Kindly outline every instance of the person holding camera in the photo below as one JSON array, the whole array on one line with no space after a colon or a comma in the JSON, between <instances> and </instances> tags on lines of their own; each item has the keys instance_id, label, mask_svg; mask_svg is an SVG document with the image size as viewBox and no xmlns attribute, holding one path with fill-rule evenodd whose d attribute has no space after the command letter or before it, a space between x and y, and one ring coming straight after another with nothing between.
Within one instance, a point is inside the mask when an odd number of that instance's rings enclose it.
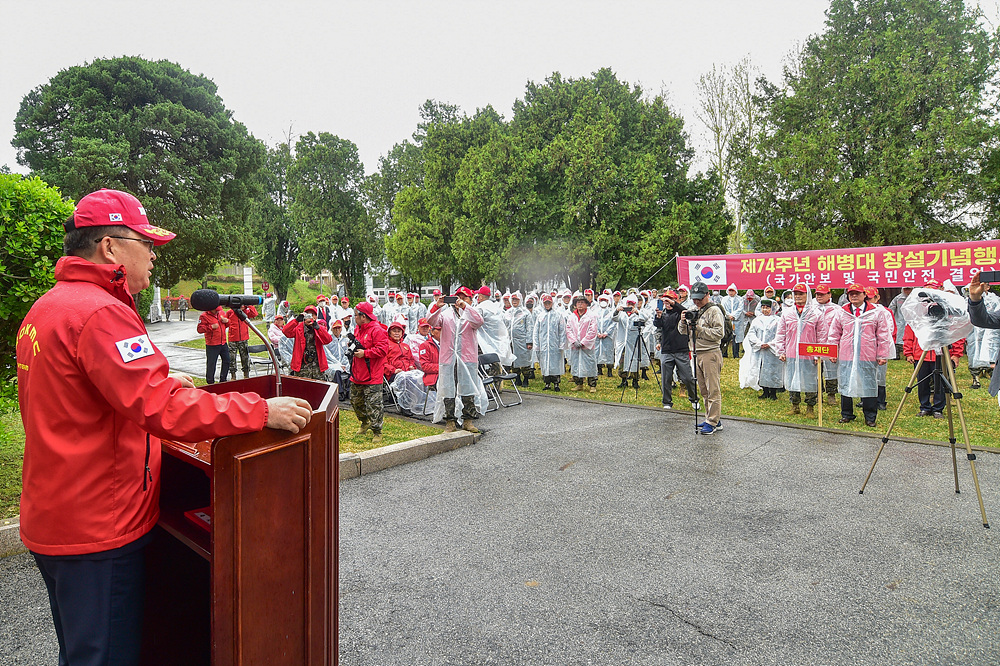
<instances>
[{"instance_id":1,"label":"person holding camera","mask_svg":"<svg viewBox=\"0 0 1000 666\"><path fill-rule=\"evenodd\" d=\"M351 361L351 403L360 425L357 435L362 435L368 430L373 431L373 443L381 443L384 412L382 386L385 365L389 347L389 341L385 331L377 320L371 302L361 302L355 308L355 323L353 353Z\"/></svg>"},{"instance_id":2,"label":"person holding camera","mask_svg":"<svg viewBox=\"0 0 1000 666\"><path fill-rule=\"evenodd\" d=\"M649 351L642 339L643 328L646 324L646 319L638 307L638 297L630 293L617 308L613 318L616 325L615 334L615 351L616 363L621 381L618 388L625 388L631 378L632 388L638 388L639 384L640 369L644 366L648 367Z\"/></svg>"},{"instance_id":3,"label":"person holding camera","mask_svg":"<svg viewBox=\"0 0 1000 666\"><path fill-rule=\"evenodd\" d=\"M444 432L453 432L457 430L456 400L461 399L462 406L463 430L474 433L480 432L472 422L480 416L476 397L485 392L478 371L478 350L477 331L483 324L482 314L472 306L472 291L463 286L451 297L437 296L427 319L432 328L440 328L437 394L444 411L439 413L439 407L435 406L435 421L442 417L446 423Z\"/></svg>"},{"instance_id":4,"label":"person holding camera","mask_svg":"<svg viewBox=\"0 0 1000 666\"><path fill-rule=\"evenodd\" d=\"M311 305L284 326L283 332L285 336L294 340L292 359L290 364L292 375L323 381L325 380L323 373L327 370L328 364L324 347L334 340L323 322L317 319L317 308Z\"/></svg>"},{"instance_id":5,"label":"person holding camera","mask_svg":"<svg viewBox=\"0 0 1000 666\"><path fill-rule=\"evenodd\" d=\"M678 326L685 310L678 301L678 293L669 289L662 298L663 306L655 311L653 323L660 330L660 354L662 389L662 405L665 410L673 408L672 393L674 372L685 387L693 409L694 405L698 400L697 388L692 373L687 337L679 332Z\"/></svg>"},{"instance_id":6,"label":"person holding camera","mask_svg":"<svg viewBox=\"0 0 1000 666\"><path fill-rule=\"evenodd\" d=\"M692 287L690 296L696 309L687 310L678 325L678 331L683 335L689 337L689 348L696 358L696 373L699 392L705 397L706 420L699 425L699 434L710 435L722 430L721 413L722 403L721 384L722 354L720 345L725 333L724 315L720 307L713 307L707 286L702 282L696 282Z\"/></svg>"}]
</instances>

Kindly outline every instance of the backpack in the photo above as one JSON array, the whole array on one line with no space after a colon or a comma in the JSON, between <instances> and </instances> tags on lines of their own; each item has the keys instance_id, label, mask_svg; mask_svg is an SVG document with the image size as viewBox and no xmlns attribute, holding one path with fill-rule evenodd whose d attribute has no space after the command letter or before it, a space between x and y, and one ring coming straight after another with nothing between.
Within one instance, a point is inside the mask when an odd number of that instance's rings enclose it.
<instances>
[{"instance_id":1,"label":"backpack","mask_svg":"<svg viewBox=\"0 0 1000 666\"><path fill-rule=\"evenodd\" d=\"M713 303L719 309L722 314L724 323L724 333L720 343L720 349L727 349L730 344L735 337L735 333L733 321L731 321L719 303Z\"/></svg>"}]
</instances>

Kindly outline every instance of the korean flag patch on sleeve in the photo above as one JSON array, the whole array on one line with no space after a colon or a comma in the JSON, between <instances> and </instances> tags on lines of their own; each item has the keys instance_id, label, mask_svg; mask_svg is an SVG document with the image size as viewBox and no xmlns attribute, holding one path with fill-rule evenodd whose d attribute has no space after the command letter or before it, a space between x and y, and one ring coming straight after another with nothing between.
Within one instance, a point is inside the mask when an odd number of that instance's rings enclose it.
<instances>
[{"instance_id":1,"label":"korean flag patch on sleeve","mask_svg":"<svg viewBox=\"0 0 1000 666\"><path fill-rule=\"evenodd\" d=\"M116 342L116 348L120 354L123 361L126 363L155 354L154 353L153 346L145 335L142 335Z\"/></svg>"}]
</instances>

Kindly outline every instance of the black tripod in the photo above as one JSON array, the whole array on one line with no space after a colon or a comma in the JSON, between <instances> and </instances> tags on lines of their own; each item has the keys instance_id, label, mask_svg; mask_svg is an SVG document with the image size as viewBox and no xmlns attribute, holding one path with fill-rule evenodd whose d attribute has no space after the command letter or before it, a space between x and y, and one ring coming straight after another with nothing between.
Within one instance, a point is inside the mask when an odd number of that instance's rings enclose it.
<instances>
[{"instance_id":1,"label":"black tripod","mask_svg":"<svg viewBox=\"0 0 1000 666\"><path fill-rule=\"evenodd\" d=\"M946 400L946 408L949 430L949 439L952 456L956 495L960 493L957 466L955 429L952 412L952 399L956 405L968 459L971 469L980 509L984 528L990 528L986 515L975 465L976 455L972 452L961 402L962 394L953 390L956 383L947 345L939 353L933 372L927 379L940 383L933 386L942 386ZM859 494L863 494L868 481L889 438L891 432L903 408L905 401L917 384L916 378L928 352L924 350L915 366L911 379L898 406L869 472ZM942 369L944 366L947 377L943 376ZM932 398L935 391L932 387Z\"/></svg>"},{"instance_id":2,"label":"black tripod","mask_svg":"<svg viewBox=\"0 0 1000 666\"><path fill-rule=\"evenodd\" d=\"M663 387L660 385L661 378L653 365L651 353L643 338L641 327L637 327L637 336L632 348L632 354L627 365L623 363L622 368L623 373L626 366L630 368L638 353L640 361L636 365L637 370L636 375L640 374L638 371L642 356L641 354L644 350L650 360L650 366L657 380L657 386ZM639 389L637 377L633 378L634 384L636 401L638 401L638 395ZM622 391L619 402L622 403L627 386L623 378Z\"/></svg>"},{"instance_id":3,"label":"black tripod","mask_svg":"<svg viewBox=\"0 0 1000 666\"><path fill-rule=\"evenodd\" d=\"M698 372L697 359L696 330L697 316L688 321L689 348L692 354L692 383L695 390L694 411L695 424L694 429L696 434L700 432L698 418L698 413L700 405L700 396L697 392L698 388Z\"/></svg>"}]
</instances>

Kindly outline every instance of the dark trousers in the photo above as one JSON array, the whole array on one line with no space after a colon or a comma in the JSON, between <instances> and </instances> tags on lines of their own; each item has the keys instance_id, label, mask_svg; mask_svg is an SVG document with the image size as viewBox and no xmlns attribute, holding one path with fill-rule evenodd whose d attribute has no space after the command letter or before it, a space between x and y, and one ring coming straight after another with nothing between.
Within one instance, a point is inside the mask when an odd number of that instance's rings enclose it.
<instances>
[{"instance_id":1,"label":"dark trousers","mask_svg":"<svg viewBox=\"0 0 1000 666\"><path fill-rule=\"evenodd\" d=\"M215 383L215 373L217 361L221 356L222 362L220 381L225 381L229 373L230 357L228 346L224 344L219 345L206 345L207 360L206 383L211 384Z\"/></svg>"},{"instance_id":2,"label":"dark trousers","mask_svg":"<svg viewBox=\"0 0 1000 666\"><path fill-rule=\"evenodd\" d=\"M878 410L878 397L866 397L860 399L863 413L866 421L876 421ZM841 414L842 418L851 419L857 418L854 411L854 398L841 395Z\"/></svg>"},{"instance_id":3,"label":"dark trousers","mask_svg":"<svg viewBox=\"0 0 1000 666\"><path fill-rule=\"evenodd\" d=\"M661 353L661 366L662 404L672 405L672 390L673 378L675 370L680 381L686 388L689 400L693 402L698 400L697 386L694 380L688 351L673 353Z\"/></svg>"},{"instance_id":4,"label":"dark trousers","mask_svg":"<svg viewBox=\"0 0 1000 666\"><path fill-rule=\"evenodd\" d=\"M762 387L762 395L761 397L766 399L777 400L777 388Z\"/></svg>"},{"instance_id":5,"label":"dark trousers","mask_svg":"<svg viewBox=\"0 0 1000 666\"><path fill-rule=\"evenodd\" d=\"M105 555L55 557L33 554L46 585L59 647L59 666L125 666L139 663L144 603L144 546L147 540L115 550L125 552L100 559L89 559Z\"/></svg>"},{"instance_id":6,"label":"dark trousers","mask_svg":"<svg viewBox=\"0 0 1000 666\"><path fill-rule=\"evenodd\" d=\"M945 395L942 381L935 382L933 375L935 368L944 372L940 365L941 357L939 352L935 361L931 363L925 359L920 368L917 375L918 384L917 388L921 411L943 412L945 407ZM933 390L933 403L931 396Z\"/></svg>"},{"instance_id":7,"label":"dark trousers","mask_svg":"<svg viewBox=\"0 0 1000 666\"><path fill-rule=\"evenodd\" d=\"M816 406L818 395L816 392L804 392L805 398L805 404L808 406ZM790 401L792 405L798 405L803 401L802 396L802 392L796 391L789 391Z\"/></svg>"}]
</instances>

